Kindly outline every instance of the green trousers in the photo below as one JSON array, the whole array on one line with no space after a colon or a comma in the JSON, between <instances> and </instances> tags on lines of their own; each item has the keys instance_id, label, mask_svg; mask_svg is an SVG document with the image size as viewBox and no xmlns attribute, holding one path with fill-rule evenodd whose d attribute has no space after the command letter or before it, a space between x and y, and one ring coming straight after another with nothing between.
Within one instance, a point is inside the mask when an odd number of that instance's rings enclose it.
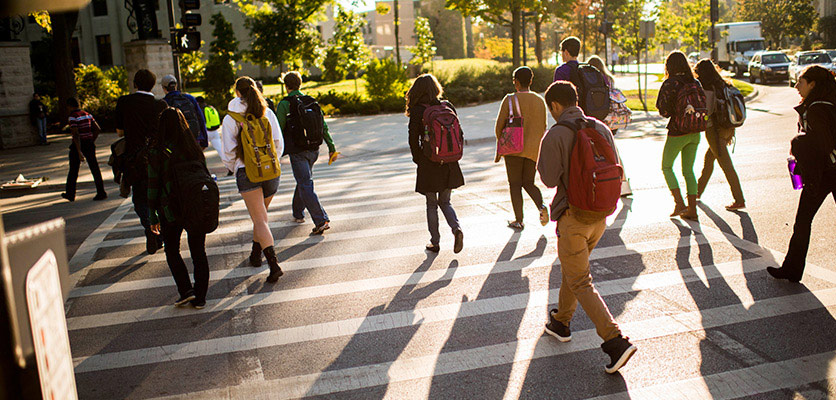
<instances>
[{"instance_id":1,"label":"green trousers","mask_svg":"<svg viewBox=\"0 0 836 400\"><path fill-rule=\"evenodd\" d=\"M672 190L679 189L679 183L676 176L673 171L673 166L674 162L681 152L682 155L682 171L686 184L687 195L698 195L698 189L697 179L694 172L694 165L696 158L697 151L700 140L700 132L679 136L668 136L664 147L662 161L662 169L668 188Z\"/></svg>"}]
</instances>

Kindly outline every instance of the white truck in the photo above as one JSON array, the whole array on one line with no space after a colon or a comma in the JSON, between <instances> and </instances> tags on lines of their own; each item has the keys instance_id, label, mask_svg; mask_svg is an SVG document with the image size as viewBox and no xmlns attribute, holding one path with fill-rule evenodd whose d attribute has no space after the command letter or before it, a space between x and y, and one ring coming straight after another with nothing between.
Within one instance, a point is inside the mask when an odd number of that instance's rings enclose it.
<instances>
[{"instance_id":1,"label":"white truck","mask_svg":"<svg viewBox=\"0 0 836 400\"><path fill-rule=\"evenodd\" d=\"M720 66L725 69L729 69L738 76L742 76L748 69L748 65L749 61L756 52L764 50L765 46L765 41L761 34L761 21L747 22L721 23L715 25L715 37L717 41L717 60Z\"/></svg>"}]
</instances>

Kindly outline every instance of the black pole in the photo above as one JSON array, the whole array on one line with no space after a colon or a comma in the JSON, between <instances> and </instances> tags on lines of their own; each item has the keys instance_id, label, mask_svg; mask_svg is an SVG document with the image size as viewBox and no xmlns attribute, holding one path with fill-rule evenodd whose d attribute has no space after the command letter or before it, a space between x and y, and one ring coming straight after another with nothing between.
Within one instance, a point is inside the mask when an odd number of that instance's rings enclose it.
<instances>
[{"instance_id":1,"label":"black pole","mask_svg":"<svg viewBox=\"0 0 836 400\"><path fill-rule=\"evenodd\" d=\"M177 84L182 88L182 84L181 73L179 65L179 54L176 50L176 37L175 24L173 4L173 0L166 1L167 5L170 36L170 44L172 47L174 75L177 80Z\"/></svg>"},{"instance_id":2,"label":"black pole","mask_svg":"<svg viewBox=\"0 0 836 400\"><path fill-rule=\"evenodd\" d=\"M522 33L521 32L522 38L522 65L524 66L528 65L526 63L527 59L526 52L526 42L525 21L526 13L524 12L520 13L521 17Z\"/></svg>"}]
</instances>

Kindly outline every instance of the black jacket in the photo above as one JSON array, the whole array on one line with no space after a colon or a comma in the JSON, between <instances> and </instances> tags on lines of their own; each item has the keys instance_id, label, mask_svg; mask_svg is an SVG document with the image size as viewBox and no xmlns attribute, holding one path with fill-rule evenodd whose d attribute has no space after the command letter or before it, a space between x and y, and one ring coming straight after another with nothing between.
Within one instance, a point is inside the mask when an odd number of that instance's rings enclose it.
<instances>
[{"instance_id":1,"label":"black jacket","mask_svg":"<svg viewBox=\"0 0 836 400\"><path fill-rule=\"evenodd\" d=\"M791 140L791 152L796 159L804 182L808 184L816 185L820 180L824 172L836 169L836 105L821 103L811 101L803 103L795 108L799 115L799 121L798 128L801 133Z\"/></svg>"},{"instance_id":2,"label":"black jacket","mask_svg":"<svg viewBox=\"0 0 836 400\"><path fill-rule=\"evenodd\" d=\"M413 162L417 164L416 192L423 194L430 192L439 192L460 187L464 185L463 175L458 162L441 164L433 162L424 154L421 148L420 139L424 131L423 118L423 114L428 105L418 105L409 110L410 115L408 129L409 144L412 155ZM441 104L439 100L435 100L432 105L436 105Z\"/></svg>"}]
</instances>

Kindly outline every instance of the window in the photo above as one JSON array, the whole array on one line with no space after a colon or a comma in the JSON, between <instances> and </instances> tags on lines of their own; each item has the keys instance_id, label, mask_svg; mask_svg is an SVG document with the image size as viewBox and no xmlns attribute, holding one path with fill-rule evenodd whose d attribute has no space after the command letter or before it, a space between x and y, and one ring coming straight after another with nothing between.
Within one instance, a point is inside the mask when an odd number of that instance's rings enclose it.
<instances>
[{"instance_id":1,"label":"window","mask_svg":"<svg viewBox=\"0 0 836 400\"><path fill-rule=\"evenodd\" d=\"M108 66L113 65L112 54L111 42L110 35L97 35L96 38L96 43L99 65L100 66Z\"/></svg>"},{"instance_id":2,"label":"window","mask_svg":"<svg viewBox=\"0 0 836 400\"><path fill-rule=\"evenodd\" d=\"M108 15L107 0L93 0L91 1L93 8L93 15L96 16L104 16Z\"/></svg>"},{"instance_id":3,"label":"window","mask_svg":"<svg viewBox=\"0 0 836 400\"><path fill-rule=\"evenodd\" d=\"M786 55L780 54L775 54L773 55L767 55L763 56L763 64L767 64L788 63L789 61Z\"/></svg>"}]
</instances>

